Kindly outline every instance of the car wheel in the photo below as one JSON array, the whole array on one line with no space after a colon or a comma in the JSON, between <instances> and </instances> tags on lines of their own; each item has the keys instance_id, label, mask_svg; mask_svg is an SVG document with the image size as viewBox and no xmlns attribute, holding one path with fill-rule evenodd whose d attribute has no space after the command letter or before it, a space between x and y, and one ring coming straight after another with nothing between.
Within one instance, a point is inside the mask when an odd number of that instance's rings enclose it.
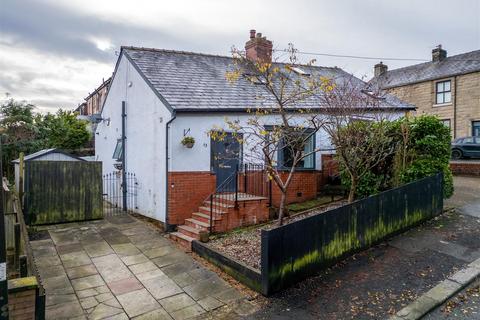
<instances>
[{"instance_id":1,"label":"car wheel","mask_svg":"<svg viewBox=\"0 0 480 320\"><path fill-rule=\"evenodd\" d=\"M453 159L457 160L461 158L462 156L462 152L460 150L456 149L454 149L451 154L452 158Z\"/></svg>"}]
</instances>

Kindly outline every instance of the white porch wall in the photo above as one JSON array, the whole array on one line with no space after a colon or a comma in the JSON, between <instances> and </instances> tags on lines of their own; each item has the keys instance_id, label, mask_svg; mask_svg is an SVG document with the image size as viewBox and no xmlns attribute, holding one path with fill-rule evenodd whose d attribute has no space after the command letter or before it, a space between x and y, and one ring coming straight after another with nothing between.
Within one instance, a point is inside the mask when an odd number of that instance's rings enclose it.
<instances>
[{"instance_id":1,"label":"white porch wall","mask_svg":"<svg viewBox=\"0 0 480 320\"><path fill-rule=\"evenodd\" d=\"M185 114L179 113L173 123L171 128L170 141L171 158L170 165L170 171L210 171L210 159L211 155L210 142L210 138L207 133L214 128L221 128L231 132L225 122L225 116L232 120L238 120L244 124L252 116L247 114L230 114L208 113ZM243 149L244 159L248 162L259 163L258 156L252 157L249 153L250 146L254 143L253 139L246 139ZM330 144L327 138L326 133L322 131L316 134L316 147L329 148ZM180 143L184 135L189 129L188 135L195 138L195 144L192 149L188 149ZM273 124L278 123L278 117L270 116L264 118L265 124ZM321 153L316 153L316 169L321 170ZM300 117L298 123L303 123Z\"/></svg>"},{"instance_id":2,"label":"white porch wall","mask_svg":"<svg viewBox=\"0 0 480 320\"><path fill-rule=\"evenodd\" d=\"M166 165L165 160L166 147L165 130L165 124L171 117L170 112L155 94L127 59L122 56L110 88L102 113L102 118L110 118L110 125L102 121L97 128L97 135L95 141L96 159L103 162L103 173L109 173L115 170L113 166L115 162L112 157L117 141L121 136L121 111L122 101L126 101L126 171L135 174L138 182L136 200L139 213L158 220L165 222L166 201L165 196L166 179L165 174ZM132 86L127 86L130 81Z\"/></svg>"},{"instance_id":3,"label":"white porch wall","mask_svg":"<svg viewBox=\"0 0 480 320\"><path fill-rule=\"evenodd\" d=\"M239 120L241 124L245 124L252 115L237 113L224 114L220 113L177 113L177 117L172 124L170 132L169 141L171 159L169 166L169 171L210 171L210 138L206 133L213 128L222 128L230 132L225 122L226 116L231 120ZM324 130L320 130L316 135L316 148L327 149L331 149L332 147L327 134ZM192 149L188 149L180 143L186 131L188 135L195 138L195 144ZM330 153L334 153L334 151L321 151L316 153L315 157L316 165L316 170L321 170L322 165L321 160L321 154ZM381 116L390 120L397 119L405 114L402 112L392 112ZM243 148L244 158L248 162L259 162L248 160L248 156L249 145L256 142L247 140ZM269 116L264 118L265 124L272 124L279 123L278 116ZM299 115L298 119L298 123L305 124L304 116Z\"/></svg>"}]
</instances>

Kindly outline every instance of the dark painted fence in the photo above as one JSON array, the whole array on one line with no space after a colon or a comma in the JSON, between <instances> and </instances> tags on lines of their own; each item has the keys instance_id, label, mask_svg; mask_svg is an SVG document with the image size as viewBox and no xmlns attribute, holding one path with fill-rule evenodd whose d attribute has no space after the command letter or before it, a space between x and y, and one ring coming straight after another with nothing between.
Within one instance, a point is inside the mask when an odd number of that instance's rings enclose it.
<instances>
[{"instance_id":1,"label":"dark painted fence","mask_svg":"<svg viewBox=\"0 0 480 320\"><path fill-rule=\"evenodd\" d=\"M103 218L102 189L102 162L62 161L30 161L25 163L25 179L24 210L27 224L32 225L59 223Z\"/></svg>"},{"instance_id":2,"label":"dark painted fence","mask_svg":"<svg viewBox=\"0 0 480 320\"><path fill-rule=\"evenodd\" d=\"M333 264L351 253L370 246L386 237L405 230L410 227L441 213L443 208L442 173L408 184L324 213L306 218L284 226L270 230L262 230L262 254L261 261L262 293L266 295L287 287Z\"/></svg>"}]
</instances>

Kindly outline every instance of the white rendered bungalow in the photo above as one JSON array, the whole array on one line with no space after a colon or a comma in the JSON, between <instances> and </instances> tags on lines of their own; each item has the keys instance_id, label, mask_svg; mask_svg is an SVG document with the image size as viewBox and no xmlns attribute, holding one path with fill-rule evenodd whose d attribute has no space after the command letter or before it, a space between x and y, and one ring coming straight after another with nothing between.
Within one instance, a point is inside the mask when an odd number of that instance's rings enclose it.
<instances>
[{"instance_id":1,"label":"white rendered bungalow","mask_svg":"<svg viewBox=\"0 0 480 320\"><path fill-rule=\"evenodd\" d=\"M249 149L231 141L219 143L211 140L207 132L215 127L225 127L225 117L245 121L251 116L245 111L257 105L256 97L263 88L241 79L233 85L224 77L234 61L230 57L166 50L129 47L122 47L108 94L101 113L102 121L98 124L95 142L96 160L103 162L104 173L110 173L121 156L122 120L122 104L126 108L125 131L124 170L135 173L138 184L136 206L135 210L144 215L160 221L170 230L178 227L177 237L187 241L198 236L198 231L214 225L217 231L248 223L254 223L268 218L267 206L275 203L278 192L262 185L262 194L257 194L233 209L226 203L223 210L217 209L212 213L208 199L219 187L223 187L239 165L243 166L248 162L242 150ZM304 161L295 178L288 201L297 202L316 197L322 165L321 153L316 153ZM252 30L250 39L246 44L246 54L248 59L271 58L273 43ZM402 116L415 108L388 95L382 111L394 118ZM332 78L348 74L338 68L310 67L308 71ZM193 147L189 148L180 143L185 136L192 136L195 140ZM247 191L248 179L236 181L237 187L243 183L244 195L252 193ZM318 134L312 138L312 145L319 145L325 138ZM225 144L237 149L233 156L226 156ZM235 213L223 215L227 211L236 209ZM222 221L227 215L229 222ZM241 197L238 201L246 200Z\"/></svg>"}]
</instances>

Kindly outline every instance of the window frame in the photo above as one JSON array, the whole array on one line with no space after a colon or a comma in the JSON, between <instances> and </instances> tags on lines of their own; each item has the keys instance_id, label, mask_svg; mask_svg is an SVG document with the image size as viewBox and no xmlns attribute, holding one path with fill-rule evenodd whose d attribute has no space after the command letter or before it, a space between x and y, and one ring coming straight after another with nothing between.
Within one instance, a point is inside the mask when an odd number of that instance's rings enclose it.
<instances>
[{"instance_id":1,"label":"window frame","mask_svg":"<svg viewBox=\"0 0 480 320\"><path fill-rule=\"evenodd\" d=\"M476 137L480 137L480 120L474 120L471 122L472 126L472 136ZM479 135L475 135L475 129L478 128Z\"/></svg>"},{"instance_id":2,"label":"window frame","mask_svg":"<svg viewBox=\"0 0 480 320\"><path fill-rule=\"evenodd\" d=\"M121 161L123 158L123 146L122 139L117 139L117 141L112 157L112 159L119 161ZM116 156L117 152L119 153L117 158Z\"/></svg>"},{"instance_id":3,"label":"window frame","mask_svg":"<svg viewBox=\"0 0 480 320\"><path fill-rule=\"evenodd\" d=\"M277 151L277 165L278 169L283 170L290 170L291 168L290 166L286 166L284 165L285 161L284 156L284 150L282 146L283 142L283 139L279 141L280 145ZM309 156L312 156L312 166L307 168L303 167L297 167L296 166L295 171L315 171L316 169L316 152L314 152ZM313 145L313 150L315 150L316 146L316 132L314 132L314 129L305 129L305 134L311 135L309 139L312 139Z\"/></svg>"},{"instance_id":4,"label":"window frame","mask_svg":"<svg viewBox=\"0 0 480 320\"><path fill-rule=\"evenodd\" d=\"M442 80L434 82L435 88L435 105L442 105L451 104L452 102L452 80L450 79L445 79L447 80ZM449 100L445 102L445 98L446 94L449 94ZM445 90L445 84L448 83L449 85L449 90ZM443 96L442 97L442 102L439 101L439 95ZM442 85L442 91L439 90L439 85Z\"/></svg>"},{"instance_id":5,"label":"window frame","mask_svg":"<svg viewBox=\"0 0 480 320\"><path fill-rule=\"evenodd\" d=\"M441 119L439 120L443 123L442 124L446 125L450 130L452 129L451 126L451 119ZM448 122L448 127L446 124L446 122Z\"/></svg>"}]
</instances>

